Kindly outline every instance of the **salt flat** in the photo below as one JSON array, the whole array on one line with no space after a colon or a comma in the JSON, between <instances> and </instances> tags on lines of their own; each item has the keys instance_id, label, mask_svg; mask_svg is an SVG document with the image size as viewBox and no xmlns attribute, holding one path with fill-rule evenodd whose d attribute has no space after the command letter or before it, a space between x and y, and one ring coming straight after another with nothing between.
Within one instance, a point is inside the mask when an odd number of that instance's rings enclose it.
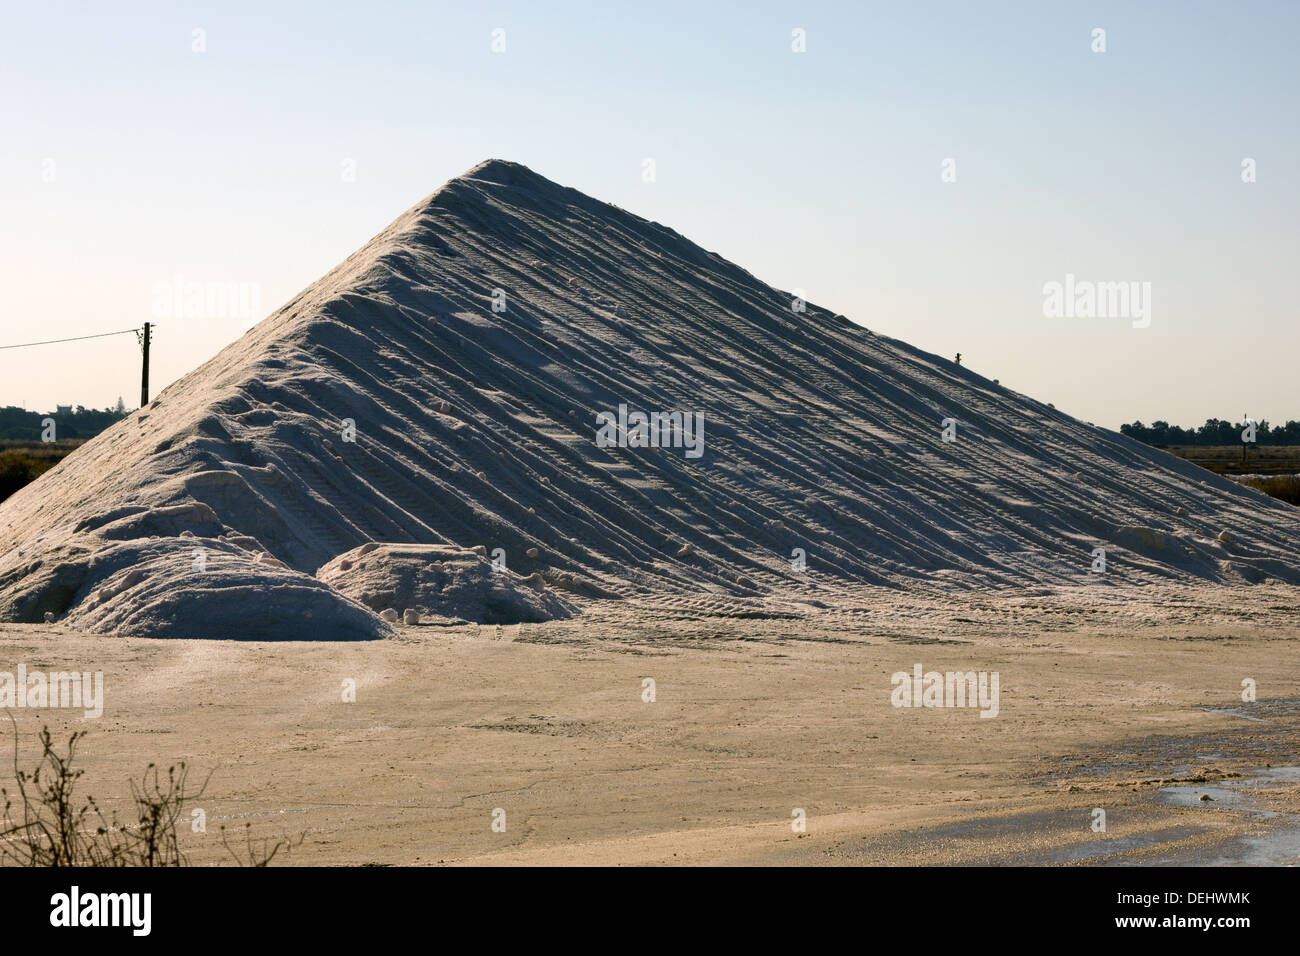
<instances>
[{"instance_id":1,"label":"salt flat","mask_svg":"<svg viewBox=\"0 0 1300 956\"><path fill-rule=\"evenodd\" d=\"M222 862L217 827L251 824L257 837L307 834L291 861L324 864L550 863L759 863L839 864L1293 862L1300 789L1291 781L1257 791L1273 818L1215 802L1169 803L1161 787L1210 787L1251 779L1254 770L1300 764L1294 743L1300 719L1300 625L1289 588L1169 588L1108 606L1085 593L1034 598L864 600L860 609L774 617L737 617L705 595L656 612L625 601L601 601L573 620L511 626L399 627L393 639L359 643L164 640L101 636L30 624L0 626L0 665L101 667L105 674L105 714L89 722L64 710L14 711L28 756L40 722L62 731L87 728L85 789L100 798L126 796L126 778L151 762L187 759L199 777L215 770L204 798L209 833L182 835L195 864ZM890 704L890 675L917 665L995 671L1002 677L999 715L984 720L972 709L899 710ZM1240 701L1243 678L1258 682L1258 702ZM1094 808L1107 810L1107 832L1091 830ZM806 834L790 829L795 808L806 811ZM346 680L356 681L356 703L341 700ZM496 809L505 810L505 832L492 832ZM655 701L643 701L644 679L655 681Z\"/></svg>"}]
</instances>

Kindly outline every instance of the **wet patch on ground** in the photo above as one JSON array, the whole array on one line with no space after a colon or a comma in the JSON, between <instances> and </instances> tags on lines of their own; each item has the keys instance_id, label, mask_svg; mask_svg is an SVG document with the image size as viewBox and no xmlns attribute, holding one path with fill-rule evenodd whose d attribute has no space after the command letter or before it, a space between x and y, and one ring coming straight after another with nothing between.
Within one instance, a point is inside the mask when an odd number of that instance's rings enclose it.
<instances>
[{"instance_id":1,"label":"wet patch on ground","mask_svg":"<svg viewBox=\"0 0 1300 956\"><path fill-rule=\"evenodd\" d=\"M1206 762L1221 761L1228 765L1264 768L1293 761L1298 750L1288 727L1295 721L1278 721L1300 712L1296 697L1275 701L1262 701L1242 711L1251 717L1250 723L1209 733L1190 735L1152 735L1135 743L1111 747L1100 753L1066 755L1060 758L1057 768L1043 777L1040 782L1049 784L1078 779L1093 779L1116 775L1129 775L1143 782L1159 782L1206 773Z\"/></svg>"},{"instance_id":2,"label":"wet patch on ground","mask_svg":"<svg viewBox=\"0 0 1300 956\"><path fill-rule=\"evenodd\" d=\"M999 865L1039 865L1077 863L1104 863L1113 856L1189 840L1212 832L1212 827L1192 823L1165 825L1165 815L1145 808L1115 811L1108 817L1108 832L1094 832L1092 808L1078 807L1066 809L1032 810L974 818L930 827L909 828L874 838L841 842L823 850L827 863L870 863L884 859L910 859L921 865L974 866Z\"/></svg>"}]
</instances>

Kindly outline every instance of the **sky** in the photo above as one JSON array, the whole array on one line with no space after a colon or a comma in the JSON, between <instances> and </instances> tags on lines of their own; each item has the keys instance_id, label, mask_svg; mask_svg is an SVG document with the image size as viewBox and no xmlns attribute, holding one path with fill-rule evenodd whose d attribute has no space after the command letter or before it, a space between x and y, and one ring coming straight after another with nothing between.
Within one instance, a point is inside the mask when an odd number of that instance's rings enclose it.
<instances>
[{"instance_id":1,"label":"sky","mask_svg":"<svg viewBox=\"0 0 1300 956\"><path fill-rule=\"evenodd\" d=\"M152 393L194 368L324 274L436 187L488 157L505 158L671 228L765 280L882 333L940 354L1082 419L1110 428L1136 420L1196 425L1208 418L1300 419L1296 366L1300 201L1300 61L1293 49L1300 13L1297 2L756 3L339 3L0 3L0 346L130 329L153 320ZM139 403L139 347L131 334L0 352L0 403L45 411L59 404ZM1101 316L1080 297L1115 282L1134 294ZM1051 308L1050 283L1068 284L1073 308ZM186 288L214 294L205 308L185 308Z\"/></svg>"}]
</instances>

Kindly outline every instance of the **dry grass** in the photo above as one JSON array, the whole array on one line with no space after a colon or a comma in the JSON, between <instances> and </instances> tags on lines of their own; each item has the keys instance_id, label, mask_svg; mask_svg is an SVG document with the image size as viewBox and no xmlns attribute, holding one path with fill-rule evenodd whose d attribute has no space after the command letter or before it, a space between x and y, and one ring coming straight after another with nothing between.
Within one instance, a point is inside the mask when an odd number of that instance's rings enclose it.
<instances>
[{"instance_id":1,"label":"dry grass","mask_svg":"<svg viewBox=\"0 0 1300 956\"><path fill-rule=\"evenodd\" d=\"M1272 497L1300 507L1300 476L1292 475L1261 476L1243 479L1241 484L1257 489Z\"/></svg>"},{"instance_id":2,"label":"dry grass","mask_svg":"<svg viewBox=\"0 0 1300 956\"><path fill-rule=\"evenodd\" d=\"M1300 446L1276 445L1246 446L1244 461L1242 445L1222 446L1169 446L1163 450L1219 474L1238 474L1250 472L1300 472Z\"/></svg>"},{"instance_id":3,"label":"dry grass","mask_svg":"<svg viewBox=\"0 0 1300 956\"><path fill-rule=\"evenodd\" d=\"M85 441L81 439L67 439L56 442L48 443L36 441L14 440L0 440L0 500L3 500L53 467Z\"/></svg>"}]
</instances>

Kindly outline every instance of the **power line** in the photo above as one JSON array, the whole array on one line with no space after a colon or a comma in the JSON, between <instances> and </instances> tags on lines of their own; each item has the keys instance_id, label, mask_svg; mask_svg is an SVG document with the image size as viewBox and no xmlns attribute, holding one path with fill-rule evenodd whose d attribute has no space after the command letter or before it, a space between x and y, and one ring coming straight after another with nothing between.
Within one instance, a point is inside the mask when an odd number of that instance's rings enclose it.
<instances>
[{"instance_id":1,"label":"power line","mask_svg":"<svg viewBox=\"0 0 1300 956\"><path fill-rule=\"evenodd\" d=\"M139 334L139 329L131 329L114 332L102 333L98 334L54 340L0 346L0 350L37 346L48 344L54 344L127 334Z\"/></svg>"}]
</instances>

